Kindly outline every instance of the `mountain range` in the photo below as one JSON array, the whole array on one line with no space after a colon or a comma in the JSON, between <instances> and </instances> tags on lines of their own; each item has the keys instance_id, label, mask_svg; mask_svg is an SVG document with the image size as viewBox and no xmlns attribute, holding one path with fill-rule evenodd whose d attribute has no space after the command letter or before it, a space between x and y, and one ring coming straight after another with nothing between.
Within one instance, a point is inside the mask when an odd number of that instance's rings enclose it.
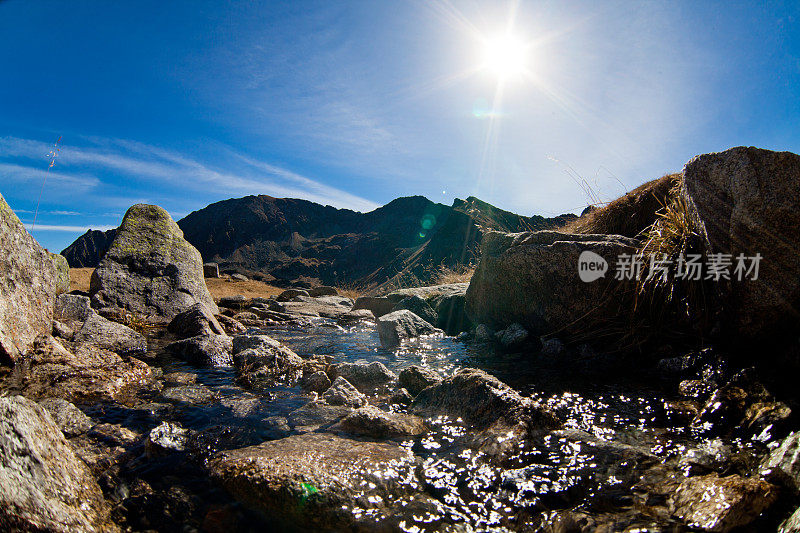
<instances>
[{"instance_id":1,"label":"mountain range","mask_svg":"<svg viewBox=\"0 0 800 533\"><path fill-rule=\"evenodd\" d=\"M511 232L547 229L560 226L577 216L570 213L551 218L534 215L529 217L505 211L473 197L455 200L452 206L433 202L422 196L400 197L370 212L364 213L322 205L304 200L259 195L221 201L189 214L177 222L187 240L198 249L206 262L218 262L222 272L239 273L279 285L289 285L301 282L342 286L373 287L389 283L405 284L429 280L439 266L453 267L470 263L476 259L480 241L484 233L491 230ZM95 267L106 252L116 233L114 229L106 231L89 230L62 252L72 267Z\"/></svg>"}]
</instances>

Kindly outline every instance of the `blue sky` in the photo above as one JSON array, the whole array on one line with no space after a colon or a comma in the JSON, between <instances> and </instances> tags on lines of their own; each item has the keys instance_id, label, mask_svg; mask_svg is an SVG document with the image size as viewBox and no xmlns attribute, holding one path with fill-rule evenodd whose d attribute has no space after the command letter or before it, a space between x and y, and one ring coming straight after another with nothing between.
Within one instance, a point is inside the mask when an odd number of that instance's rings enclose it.
<instances>
[{"instance_id":1,"label":"blue sky","mask_svg":"<svg viewBox=\"0 0 800 533\"><path fill-rule=\"evenodd\" d=\"M214 201L251 194L295 197L367 211L398 196L418 194L446 203L472 194L515 213L551 215L581 209L594 198L607 201L664 172L679 170L693 155L744 144L800 153L800 3L687 2L503 1L215 2L144 2L0 0L0 192L25 223L32 220L52 144L61 136L61 151L43 189L35 236L45 246L58 252L87 228L115 228L128 206L137 202L157 203L179 218ZM525 75L502 81L502 98L497 98L500 81L493 69L482 68L486 39L506 31L513 17L513 34L526 43ZM584 178L594 192L589 198L580 183Z\"/></svg>"}]
</instances>

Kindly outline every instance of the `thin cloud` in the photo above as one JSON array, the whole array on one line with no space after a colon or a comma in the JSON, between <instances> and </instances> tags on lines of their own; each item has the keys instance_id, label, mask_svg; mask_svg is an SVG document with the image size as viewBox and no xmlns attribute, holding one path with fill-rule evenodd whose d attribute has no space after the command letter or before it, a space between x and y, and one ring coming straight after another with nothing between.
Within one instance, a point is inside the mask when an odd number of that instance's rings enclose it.
<instances>
[{"instance_id":1,"label":"thin cloud","mask_svg":"<svg viewBox=\"0 0 800 533\"><path fill-rule=\"evenodd\" d=\"M58 163L64 167L81 166L107 169L144 179L154 179L177 186L207 190L212 189L227 193L234 191L240 194L268 194L273 196L302 198L324 204L359 210L369 210L379 207L376 203L324 184L290 170L234 153L237 161L245 163L245 167L232 170L217 170L184 155L134 141L92 138L93 143L103 148L63 145ZM48 144L37 141L12 137L0 138L0 156L6 155L29 158L39 158ZM0 164L0 175L4 166L20 172L27 167L27 177L38 175L33 168L16 165ZM74 180L78 178L61 174L59 175Z\"/></svg>"},{"instance_id":2,"label":"thin cloud","mask_svg":"<svg viewBox=\"0 0 800 533\"><path fill-rule=\"evenodd\" d=\"M40 168L9 163L4 163L0 162L0 177L2 177L4 182L14 182L34 180L43 180L46 176L51 186L56 185L85 188L93 188L97 186L101 183L99 179L93 176L70 174L54 171L47 172Z\"/></svg>"},{"instance_id":3,"label":"thin cloud","mask_svg":"<svg viewBox=\"0 0 800 533\"><path fill-rule=\"evenodd\" d=\"M29 223L24 225L28 231L47 231L81 233L85 232L91 229L96 230L105 231L116 228L116 226L107 225L91 226L69 225L48 225L38 224L34 227Z\"/></svg>"}]
</instances>

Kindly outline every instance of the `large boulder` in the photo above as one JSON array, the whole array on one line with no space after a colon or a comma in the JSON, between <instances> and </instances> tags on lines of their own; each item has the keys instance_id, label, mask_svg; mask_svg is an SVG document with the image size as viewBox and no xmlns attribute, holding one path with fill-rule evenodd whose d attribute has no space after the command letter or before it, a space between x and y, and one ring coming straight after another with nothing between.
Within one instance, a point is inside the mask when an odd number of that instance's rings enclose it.
<instances>
[{"instance_id":1,"label":"large boulder","mask_svg":"<svg viewBox=\"0 0 800 533\"><path fill-rule=\"evenodd\" d=\"M353 301L349 298L338 296L329 296L313 297L300 295L280 304L282 312L293 315L308 316L317 316L327 318L337 318L342 315L349 312L353 307Z\"/></svg>"},{"instance_id":2,"label":"large boulder","mask_svg":"<svg viewBox=\"0 0 800 533\"><path fill-rule=\"evenodd\" d=\"M436 324L438 318L437 314L427 301L417 296L409 296L396 304L392 310L395 311L406 309L414 313L421 318L431 324Z\"/></svg>"},{"instance_id":3,"label":"large boulder","mask_svg":"<svg viewBox=\"0 0 800 533\"><path fill-rule=\"evenodd\" d=\"M52 258L26 230L24 226L0 194L0 362L11 363L21 357L28 349L38 335L51 333L54 303L58 285L58 275Z\"/></svg>"},{"instance_id":4,"label":"large boulder","mask_svg":"<svg viewBox=\"0 0 800 533\"><path fill-rule=\"evenodd\" d=\"M486 324L497 330L501 330L516 322L535 336L570 327L579 319L601 312L604 318L622 311L614 297L614 289L621 283L615 279L614 267L620 254L636 254L636 241L622 236L565 234L553 231L541 231L512 234L489 232L484 236L480 261L466 293L466 311L475 324ZM604 276L589 282L582 281L579 275L579 257L584 252L591 252L607 263L608 269Z\"/></svg>"},{"instance_id":5,"label":"large boulder","mask_svg":"<svg viewBox=\"0 0 800 533\"><path fill-rule=\"evenodd\" d=\"M371 311L375 317L380 317L391 312L397 302L395 302L385 297L362 296L356 299L353 306L353 311L364 309Z\"/></svg>"},{"instance_id":6,"label":"large boulder","mask_svg":"<svg viewBox=\"0 0 800 533\"><path fill-rule=\"evenodd\" d=\"M44 408L21 396L0 398L0 529L7 531L52 531L56 532L117 530L108 520L106 505L100 488L86 465L78 459L59 428Z\"/></svg>"},{"instance_id":7,"label":"large boulder","mask_svg":"<svg viewBox=\"0 0 800 533\"><path fill-rule=\"evenodd\" d=\"M90 285L93 307L119 307L141 315L160 317L168 320L198 302L203 302L215 314L219 312L205 284L202 259L199 252L183 238L183 233L164 209L154 205L138 204L131 207L126 214L111 246L92 275Z\"/></svg>"},{"instance_id":8,"label":"large boulder","mask_svg":"<svg viewBox=\"0 0 800 533\"><path fill-rule=\"evenodd\" d=\"M56 294L64 294L70 290L70 268L66 258L62 255L48 252L56 273Z\"/></svg>"},{"instance_id":9,"label":"large boulder","mask_svg":"<svg viewBox=\"0 0 800 533\"><path fill-rule=\"evenodd\" d=\"M231 353L233 345L231 337L226 335L204 334L173 342L166 346L166 350L176 356L194 365L216 367L232 366L233 361Z\"/></svg>"},{"instance_id":10,"label":"large boulder","mask_svg":"<svg viewBox=\"0 0 800 533\"><path fill-rule=\"evenodd\" d=\"M800 322L800 265L795 254L800 247L800 155L788 152L776 152L750 147L736 147L723 152L697 156L687 163L684 169L684 190L690 201L690 207L705 228L711 253L732 254L731 281L723 284L728 330L738 338L755 339L796 330ZM752 279L752 273L740 282L734 274L739 253L748 258L761 254L757 281Z\"/></svg>"}]
</instances>

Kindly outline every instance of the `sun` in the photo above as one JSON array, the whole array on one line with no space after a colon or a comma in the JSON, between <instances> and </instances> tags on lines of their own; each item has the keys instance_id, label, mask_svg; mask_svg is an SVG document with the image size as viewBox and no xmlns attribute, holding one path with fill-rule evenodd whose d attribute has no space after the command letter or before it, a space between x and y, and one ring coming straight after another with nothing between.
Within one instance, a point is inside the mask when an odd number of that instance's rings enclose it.
<instances>
[{"instance_id":1,"label":"sun","mask_svg":"<svg viewBox=\"0 0 800 533\"><path fill-rule=\"evenodd\" d=\"M483 51L483 68L495 74L501 81L518 76L524 73L527 67L527 45L519 38L510 34L502 34L489 39L485 40Z\"/></svg>"}]
</instances>

